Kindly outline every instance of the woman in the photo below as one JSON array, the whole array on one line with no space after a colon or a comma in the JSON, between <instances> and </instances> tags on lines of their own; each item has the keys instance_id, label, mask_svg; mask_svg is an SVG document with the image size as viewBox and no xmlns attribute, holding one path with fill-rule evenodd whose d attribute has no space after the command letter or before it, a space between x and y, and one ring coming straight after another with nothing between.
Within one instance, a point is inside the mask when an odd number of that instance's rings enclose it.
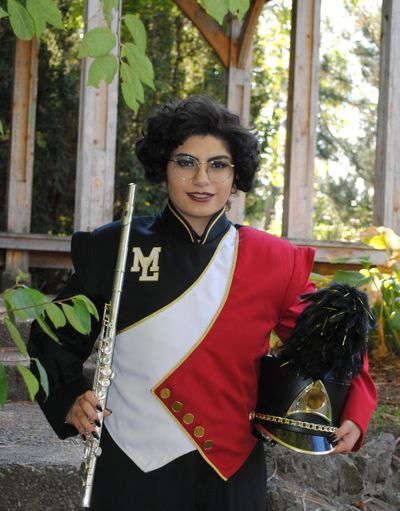
<instances>
[{"instance_id":1,"label":"woman","mask_svg":"<svg viewBox=\"0 0 400 511\"><path fill-rule=\"evenodd\" d=\"M92 508L98 510L125 509L198 511L260 511L265 509L266 479L263 446L251 433L249 413L254 410L257 392L257 375L260 359L268 350L270 332L273 328L283 340L289 335L303 306L298 297L314 288L308 281L315 252L311 248L299 247L255 229L230 224L225 214L230 195L237 190L249 191L259 162L258 145L255 136L241 125L238 117L206 97L192 97L157 110L149 119L144 135L137 141L136 150L149 182L165 184L169 202L160 215L135 218L131 232L128 262L120 310L113 368L116 376L110 389L102 438L103 453L97 465ZM85 337L65 328L61 334L62 346L51 341L34 325L30 342L30 356L39 357L49 374L51 388L49 400L39 399L42 409L58 435L62 438L78 433L83 437L92 434L98 421L98 403L82 373L82 364L90 353L100 327L96 324L90 336ZM110 297L121 223L115 222L90 233L75 233L72 242L72 254L75 271L61 297L83 292L94 301L100 310ZM351 387L349 403L363 402L363 410L356 406L346 407L337 435L337 452L347 452L359 446L375 404L374 387L365 367Z\"/></svg>"}]
</instances>

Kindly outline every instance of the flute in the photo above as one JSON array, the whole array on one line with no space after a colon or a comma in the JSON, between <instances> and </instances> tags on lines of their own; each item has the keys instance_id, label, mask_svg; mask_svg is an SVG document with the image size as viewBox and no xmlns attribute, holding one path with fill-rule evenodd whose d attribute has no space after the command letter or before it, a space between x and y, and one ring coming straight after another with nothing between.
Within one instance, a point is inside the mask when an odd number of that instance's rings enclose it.
<instances>
[{"instance_id":1,"label":"flute","mask_svg":"<svg viewBox=\"0 0 400 511\"><path fill-rule=\"evenodd\" d=\"M113 358L118 314L123 285L128 249L130 229L133 215L136 184L130 183L128 187L128 194L121 221L121 233L116 266L114 274L113 288L110 302L105 304L102 321L101 331L99 337L99 344L93 386L92 390L99 401L102 410L99 415L100 426L95 427L98 438L89 435L86 441L84 456L83 492L82 503L84 508L90 507L97 459L101 454L100 444L103 422L109 387L113 378L112 363Z\"/></svg>"}]
</instances>

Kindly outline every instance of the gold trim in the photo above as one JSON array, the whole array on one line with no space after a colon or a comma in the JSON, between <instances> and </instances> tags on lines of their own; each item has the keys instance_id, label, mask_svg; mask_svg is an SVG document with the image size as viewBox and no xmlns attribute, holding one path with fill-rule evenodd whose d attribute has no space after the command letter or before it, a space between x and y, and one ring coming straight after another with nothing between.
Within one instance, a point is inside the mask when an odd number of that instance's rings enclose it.
<instances>
[{"instance_id":1,"label":"gold trim","mask_svg":"<svg viewBox=\"0 0 400 511\"><path fill-rule=\"evenodd\" d=\"M117 334L121 334L134 327L146 321L159 314L168 308L173 306L177 302L182 299L185 295L191 291L204 276L204 275L208 270L214 260L217 256L219 251L222 244L228 236L232 231L233 226L232 225L219 243L214 253L209 262L203 271L199 276L182 294L177 297L171 302L167 304L163 307L157 310L145 317L117 332ZM237 249L238 239L239 237L237 232L236 235L236 243L234 261L233 265L236 265ZM232 275L230 275L230 279L232 279Z\"/></svg>"},{"instance_id":2,"label":"gold trim","mask_svg":"<svg viewBox=\"0 0 400 511\"><path fill-rule=\"evenodd\" d=\"M174 210L171 206L169 202L167 205L170 210L174 215L182 224L188 232L190 236L192 243L195 243L195 241L191 232L189 228L183 220Z\"/></svg>"},{"instance_id":3,"label":"gold trim","mask_svg":"<svg viewBox=\"0 0 400 511\"><path fill-rule=\"evenodd\" d=\"M208 228L204 236L204 233L203 235L204 237L202 242L200 243L203 245L204 245L212 228L213 228L215 224L221 217L224 213L225 212L224 208L223 208L220 213L214 220Z\"/></svg>"},{"instance_id":4,"label":"gold trim","mask_svg":"<svg viewBox=\"0 0 400 511\"><path fill-rule=\"evenodd\" d=\"M152 387L151 393L165 408L169 414L175 421L186 435L191 441L199 453L203 458L215 471L225 482L229 479L224 476L214 464L207 456L203 451L199 444L196 443L196 442L190 433L183 425L176 416L172 415L166 403L159 399L155 391Z\"/></svg>"},{"instance_id":5,"label":"gold trim","mask_svg":"<svg viewBox=\"0 0 400 511\"><path fill-rule=\"evenodd\" d=\"M332 426L326 426L312 423L304 421L297 420L285 417L281 417L272 415L259 413L256 412L249 415L250 420L254 420L255 418L263 420L274 423L292 426L319 432L334 433L336 430L336 428Z\"/></svg>"},{"instance_id":6,"label":"gold trim","mask_svg":"<svg viewBox=\"0 0 400 511\"><path fill-rule=\"evenodd\" d=\"M161 400L155 391L164 381L168 379L171 374L177 370L198 347L203 341L212 327L224 306L229 295L232 284L234 272L236 267L239 242L239 237L237 234L235 241L234 257L229 277L229 282L227 289L219 307L206 330L202 336L182 359L168 372L164 378L151 388L151 393L165 408L169 413L170 416L176 421L192 442L201 455L205 460L217 473L225 482L227 479L209 459L198 443L196 443L192 436L181 423L176 416L171 413L166 403ZM223 239L224 240L231 231L231 227ZM212 259L214 259L216 252L215 252Z\"/></svg>"}]
</instances>

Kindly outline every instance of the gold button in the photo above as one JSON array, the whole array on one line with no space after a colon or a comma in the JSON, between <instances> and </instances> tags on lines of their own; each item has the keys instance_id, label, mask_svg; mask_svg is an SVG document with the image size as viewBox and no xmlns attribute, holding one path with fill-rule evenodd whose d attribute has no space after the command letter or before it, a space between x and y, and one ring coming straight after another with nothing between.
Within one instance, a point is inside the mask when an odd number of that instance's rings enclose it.
<instances>
[{"instance_id":1,"label":"gold button","mask_svg":"<svg viewBox=\"0 0 400 511\"><path fill-rule=\"evenodd\" d=\"M160 395L162 399L168 399L171 395L171 390L168 388L162 388L160 392Z\"/></svg>"},{"instance_id":2,"label":"gold button","mask_svg":"<svg viewBox=\"0 0 400 511\"><path fill-rule=\"evenodd\" d=\"M174 412L176 412L176 413L181 411L183 407L183 404L181 402L177 401L176 401L172 403L171 407Z\"/></svg>"},{"instance_id":3,"label":"gold button","mask_svg":"<svg viewBox=\"0 0 400 511\"><path fill-rule=\"evenodd\" d=\"M203 444L204 451L205 450L209 450L213 448L214 444L212 440L206 440Z\"/></svg>"},{"instance_id":4,"label":"gold button","mask_svg":"<svg viewBox=\"0 0 400 511\"><path fill-rule=\"evenodd\" d=\"M192 424L194 420L194 415L191 413L186 413L183 417L183 422L188 425Z\"/></svg>"},{"instance_id":5,"label":"gold button","mask_svg":"<svg viewBox=\"0 0 400 511\"><path fill-rule=\"evenodd\" d=\"M205 433L205 428L202 426L196 426L194 429L194 436L195 436L199 438L203 437Z\"/></svg>"}]
</instances>

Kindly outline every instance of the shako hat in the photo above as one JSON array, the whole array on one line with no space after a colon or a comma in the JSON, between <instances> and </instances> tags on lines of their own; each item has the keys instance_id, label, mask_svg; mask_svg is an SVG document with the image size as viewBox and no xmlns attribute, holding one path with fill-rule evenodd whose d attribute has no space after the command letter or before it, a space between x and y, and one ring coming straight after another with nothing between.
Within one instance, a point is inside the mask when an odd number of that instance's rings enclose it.
<instances>
[{"instance_id":1,"label":"shako hat","mask_svg":"<svg viewBox=\"0 0 400 511\"><path fill-rule=\"evenodd\" d=\"M334 449L334 430L338 427L352 377L356 376L361 371L367 347L367 336L370 329L375 326L375 319L371 313L366 293L346 284L333 283L326 288L301 296L302 300L309 304L299 316L292 334L274 356L268 355L261 359L257 406L255 411L250 414L254 433L266 440L270 439L295 451L316 455L327 454Z\"/></svg>"}]
</instances>

